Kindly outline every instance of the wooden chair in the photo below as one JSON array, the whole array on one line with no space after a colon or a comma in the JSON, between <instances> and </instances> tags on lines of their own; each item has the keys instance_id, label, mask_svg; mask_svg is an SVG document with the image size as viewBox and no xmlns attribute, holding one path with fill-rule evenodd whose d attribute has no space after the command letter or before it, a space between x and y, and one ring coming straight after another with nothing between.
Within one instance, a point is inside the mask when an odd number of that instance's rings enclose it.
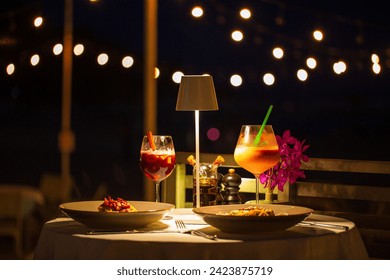
<instances>
[{"instance_id":1,"label":"wooden chair","mask_svg":"<svg viewBox=\"0 0 390 280\"><path fill-rule=\"evenodd\" d=\"M66 202L71 200L71 196L73 188L73 180L68 184L64 184L60 174L56 174L46 173L42 175L39 185L39 187L44 196L47 203L57 205L60 203Z\"/></svg>"},{"instance_id":2,"label":"wooden chair","mask_svg":"<svg viewBox=\"0 0 390 280\"><path fill-rule=\"evenodd\" d=\"M167 202L175 204L177 208L187 208L193 206L192 198L193 182L193 167L187 163L187 157L193 153L187 152L176 152L176 166L172 175L163 181L163 198ZM235 163L233 154L200 153L200 158L201 162L213 162L219 154L224 157L225 163L218 168L218 172L224 175L228 173L228 169L234 168L238 174L242 177L242 182L240 186L240 196L243 204L248 200L254 199L255 187L255 180L252 174L249 173ZM285 184L283 192L278 192L277 188L274 191L274 198L281 203L288 203L289 197L289 185ZM264 195L264 184L259 187L261 197Z\"/></svg>"},{"instance_id":3,"label":"wooden chair","mask_svg":"<svg viewBox=\"0 0 390 280\"><path fill-rule=\"evenodd\" d=\"M16 256L21 259L23 258L23 248L24 226L23 197L21 193L14 192L0 195L0 236L11 236L14 240L14 251Z\"/></svg>"},{"instance_id":4,"label":"wooden chair","mask_svg":"<svg viewBox=\"0 0 390 280\"><path fill-rule=\"evenodd\" d=\"M319 158L311 158L309 162L303 163L302 168L305 171L307 179L299 181L290 187L290 202L297 205L309 207L315 210L316 213L336 216L348 219L354 222L358 228L371 258L383 258L390 259L390 161L377 161Z\"/></svg>"},{"instance_id":5,"label":"wooden chair","mask_svg":"<svg viewBox=\"0 0 390 280\"><path fill-rule=\"evenodd\" d=\"M43 195L45 200L45 203L41 210L41 215L44 221L50 220L56 217L61 213L58 207L61 203L67 202L71 200L74 183L73 179L71 179L71 182L67 184L64 183L60 174L44 173L40 179L39 188Z\"/></svg>"}]
</instances>

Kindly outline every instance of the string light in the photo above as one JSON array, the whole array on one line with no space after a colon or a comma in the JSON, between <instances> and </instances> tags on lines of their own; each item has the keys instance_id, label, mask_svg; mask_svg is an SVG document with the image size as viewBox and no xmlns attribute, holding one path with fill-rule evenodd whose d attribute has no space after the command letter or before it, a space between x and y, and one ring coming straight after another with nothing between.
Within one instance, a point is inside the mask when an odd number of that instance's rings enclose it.
<instances>
[{"instance_id":1,"label":"string light","mask_svg":"<svg viewBox=\"0 0 390 280\"><path fill-rule=\"evenodd\" d=\"M122 60L122 66L125 68L130 68L134 63L134 59L130 56L125 56Z\"/></svg>"},{"instance_id":2,"label":"string light","mask_svg":"<svg viewBox=\"0 0 390 280\"><path fill-rule=\"evenodd\" d=\"M381 66L379 64L375 63L372 65L372 70L375 74L379 74L381 71Z\"/></svg>"},{"instance_id":3,"label":"string light","mask_svg":"<svg viewBox=\"0 0 390 280\"><path fill-rule=\"evenodd\" d=\"M323 32L319 30L315 30L313 33L313 38L318 41L322 41L324 36Z\"/></svg>"},{"instance_id":4,"label":"string light","mask_svg":"<svg viewBox=\"0 0 390 280\"><path fill-rule=\"evenodd\" d=\"M380 74L382 69L379 63L379 55L375 53L371 54L372 70L375 74ZM339 61L333 64L333 70L337 75L344 73L348 67L344 61ZM204 11L202 7L196 5L191 11L192 16L196 18L200 18L204 15ZM237 42L244 40L244 31L236 30L231 33L232 39ZM239 12L241 18L246 20L252 18L252 11L246 8L242 8ZM266 85L273 85L275 82L275 76L270 73L268 73L263 76L263 80ZM127 56L122 59L122 66L129 69L134 63L134 58ZM243 80L240 75L233 75L230 79L231 84L234 86L240 86ZM284 50L280 47L278 47L273 49L272 53L275 58L280 59L284 57ZM317 60L313 57L306 58L306 64L309 69L315 69L317 66ZM302 68L297 71L297 76L299 80L304 81L308 79L308 72ZM324 33L318 29L313 31L313 38L318 41L322 41L324 38ZM102 54L98 56L98 62L101 66L108 62L108 54ZM81 55L84 51L84 47L81 43L74 47L74 53L76 56ZM180 83L181 75L185 75L182 72L178 71L172 74L172 80L176 83ZM53 48L53 52L55 55L59 55L63 52L63 48L62 44L56 44ZM31 65L35 66L39 63L40 59L39 55L32 56L30 60ZM15 64L8 64L6 71L8 75L12 75L15 70ZM43 23L43 17L36 17L34 21L34 27L40 27ZM255 30L262 33L271 32L266 26L260 26L262 27ZM333 48L324 49L326 50L332 55L337 54L337 49ZM155 78L158 78L160 74L160 70L155 67ZM385 64L386 67L390 67L390 58L388 58ZM363 33L361 27L359 30L359 34ZM301 46L300 42L295 45Z\"/></svg>"},{"instance_id":5,"label":"string light","mask_svg":"<svg viewBox=\"0 0 390 280\"><path fill-rule=\"evenodd\" d=\"M180 84L182 76L185 74L179 71L177 71L173 73L172 78L173 82L178 83L176 84Z\"/></svg>"},{"instance_id":6,"label":"string light","mask_svg":"<svg viewBox=\"0 0 390 280\"><path fill-rule=\"evenodd\" d=\"M379 59L380 60L378 55L374 53L374 54L371 55L371 59L372 63L377 64L379 63Z\"/></svg>"},{"instance_id":7,"label":"string light","mask_svg":"<svg viewBox=\"0 0 390 280\"><path fill-rule=\"evenodd\" d=\"M333 64L333 69L336 74L340 74L345 72L346 70L346 63L342 61L339 61Z\"/></svg>"},{"instance_id":8,"label":"string light","mask_svg":"<svg viewBox=\"0 0 390 280\"><path fill-rule=\"evenodd\" d=\"M14 73L15 69L15 65L11 63L12 64L8 64L6 68L6 71L8 75L12 75Z\"/></svg>"},{"instance_id":9,"label":"string light","mask_svg":"<svg viewBox=\"0 0 390 280\"><path fill-rule=\"evenodd\" d=\"M240 15L242 18L247 20L248 19L251 17L251 11L249 9L245 8L240 10Z\"/></svg>"},{"instance_id":10,"label":"string light","mask_svg":"<svg viewBox=\"0 0 390 280\"><path fill-rule=\"evenodd\" d=\"M198 18L202 17L204 12L203 13L203 9L199 6L197 6L193 8L191 12L192 16L196 18Z\"/></svg>"},{"instance_id":11,"label":"string light","mask_svg":"<svg viewBox=\"0 0 390 280\"><path fill-rule=\"evenodd\" d=\"M276 47L272 50L274 51L272 52L274 57L278 59L280 59L284 56L284 52L282 48L278 47Z\"/></svg>"},{"instance_id":12,"label":"string light","mask_svg":"<svg viewBox=\"0 0 390 280\"><path fill-rule=\"evenodd\" d=\"M233 40L238 42L243 40L244 35L243 34L241 31L237 30L236 30L232 32L231 36Z\"/></svg>"},{"instance_id":13,"label":"string light","mask_svg":"<svg viewBox=\"0 0 390 280\"><path fill-rule=\"evenodd\" d=\"M53 47L53 53L56 55L58 55L62 53L63 49L63 48L62 44L59 43L57 44Z\"/></svg>"},{"instance_id":14,"label":"string light","mask_svg":"<svg viewBox=\"0 0 390 280\"><path fill-rule=\"evenodd\" d=\"M84 51L84 46L82 44L78 44L76 45L75 45L73 50L75 55L77 56L81 55Z\"/></svg>"},{"instance_id":15,"label":"string light","mask_svg":"<svg viewBox=\"0 0 390 280\"><path fill-rule=\"evenodd\" d=\"M307 71L303 69L299 69L297 72L297 76L299 80L304 81L306 81L308 77L308 75Z\"/></svg>"},{"instance_id":16,"label":"string light","mask_svg":"<svg viewBox=\"0 0 390 280\"><path fill-rule=\"evenodd\" d=\"M242 83L242 77L240 75L236 74L235 74L231 76L230 81L231 84L236 87L240 86Z\"/></svg>"},{"instance_id":17,"label":"string light","mask_svg":"<svg viewBox=\"0 0 390 280\"><path fill-rule=\"evenodd\" d=\"M109 58L107 54L106 53L102 53L98 55L97 60L98 64L100 65L104 65L108 62Z\"/></svg>"},{"instance_id":18,"label":"string light","mask_svg":"<svg viewBox=\"0 0 390 280\"><path fill-rule=\"evenodd\" d=\"M39 62L40 60L40 58L38 54L35 54L31 57L30 62L32 66L36 66Z\"/></svg>"},{"instance_id":19,"label":"string light","mask_svg":"<svg viewBox=\"0 0 390 280\"><path fill-rule=\"evenodd\" d=\"M266 85L270 86L274 84L275 80L275 79L274 75L270 73L266 73L263 77L263 81Z\"/></svg>"},{"instance_id":20,"label":"string light","mask_svg":"<svg viewBox=\"0 0 390 280\"><path fill-rule=\"evenodd\" d=\"M306 65L311 69L315 69L317 65L317 61L314 59L316 58L310 57L306 60Z\"/></svg>"},{"instance_id":21,"label":"string light","mask_svg":"<svg viewBox=\"0 0 390 280\"><path fill-rule=\"evenodd\" d=\"M43 22L43 18L41 17L36 17L34 21L34 26L36 27L40 27L41 26Z\"/></svg>"}]
</instances>

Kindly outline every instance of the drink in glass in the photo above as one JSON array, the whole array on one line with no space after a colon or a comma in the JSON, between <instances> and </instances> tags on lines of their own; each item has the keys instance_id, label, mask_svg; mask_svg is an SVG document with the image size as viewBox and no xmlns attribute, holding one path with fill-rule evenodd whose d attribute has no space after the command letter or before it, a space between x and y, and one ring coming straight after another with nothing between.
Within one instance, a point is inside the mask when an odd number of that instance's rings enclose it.
<instances>
[{"instance_id":1,"label":"drink in glass","mask_svg":"<svg viewBox=\"0 0 390 280\"><path fill-rule=\"evenodd\" d=\"M271 125L265 125L262 131L260 138L258 138L259 131L261 130L261 125L242 125L234 153L234 158L238 165L250 172L256 177L256 204L259 204L259 175L265 171L273 167L280 159L280 154L279 149L273 129Z\"/></svg>"},{"instance_id":2,"label":"drink in glass","mask_svg":"<svg viewBox=\"0 0 390 280\"><path fill-rule=\"evenodd\" d=\"M141 170L146 177L155 182L156 186L156 202L160 202L160 182L168 177L173 171L175 167L176 161L175 152L172 137L164 135L154 135L150 136L144 136L141 147L140 152L140 163L139 163Z\"/></svg>"}]
</instances>

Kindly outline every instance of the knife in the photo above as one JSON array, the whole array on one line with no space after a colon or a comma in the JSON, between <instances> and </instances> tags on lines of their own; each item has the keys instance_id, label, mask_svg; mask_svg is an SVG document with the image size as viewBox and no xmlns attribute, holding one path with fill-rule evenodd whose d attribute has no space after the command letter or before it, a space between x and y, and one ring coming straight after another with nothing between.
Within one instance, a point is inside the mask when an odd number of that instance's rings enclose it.
<instances>
[{"instance_id":1,"label":"knife","mask_svg":"<svg viewBox=\"0 0 390 280\"><path fill-rule=\"evenodd\" d=\"M308 221L302 221L297 225L311 226L316 226L330 228L342 230L344 230L348 231L349 229L349 227L344 225L331 224L319 222L312 221L314 222Z\"/></svg>"},{"instance_id":2,"label":"knife","mask_svg":"<svg viewBox=\"0 0 390 280\"><path fill-rule=\"evenodd\" d=\"M170 230L153 230L149 231L137 230L90 230L85 233L88 235L96 235L115 234L128 234L147 233L178 233L178 231Z\"/></svg>"},{"instance_id":3,"label":"knife","mask_svg":"<svg viewBox=\"0 0 390 280\"><path fill-rule=\"evenodd\" d=\"M182 232L177 231L173 230L153 230L149 231L137 230L89 230L85 233L88 235L97 235L118 234L129 234L150 233L178 233L189 234L206 238L207 239L213 240L217 240L219 238L215 235L210 235L202 232L198 230L189 230Z\"/></svg>"}]
</instances>

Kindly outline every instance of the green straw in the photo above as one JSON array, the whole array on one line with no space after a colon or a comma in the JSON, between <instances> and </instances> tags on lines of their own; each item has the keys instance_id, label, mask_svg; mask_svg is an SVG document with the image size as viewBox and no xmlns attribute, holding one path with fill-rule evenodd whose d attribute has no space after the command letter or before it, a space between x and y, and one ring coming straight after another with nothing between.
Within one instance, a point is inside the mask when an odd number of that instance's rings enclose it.
<instances>
[{"instance_id":1,"label":"green straw","mask_svg":"<svg viewBox=\"0 0 390 280\"><path fill-rule=\"evenodd\" d=\"M254 145L258 145L259 142L261 138L262 133L267 122L273 108L273 105L270 105L266 115L264 119L260 129L254 141Z\"/></svg>"}]
</instances>

